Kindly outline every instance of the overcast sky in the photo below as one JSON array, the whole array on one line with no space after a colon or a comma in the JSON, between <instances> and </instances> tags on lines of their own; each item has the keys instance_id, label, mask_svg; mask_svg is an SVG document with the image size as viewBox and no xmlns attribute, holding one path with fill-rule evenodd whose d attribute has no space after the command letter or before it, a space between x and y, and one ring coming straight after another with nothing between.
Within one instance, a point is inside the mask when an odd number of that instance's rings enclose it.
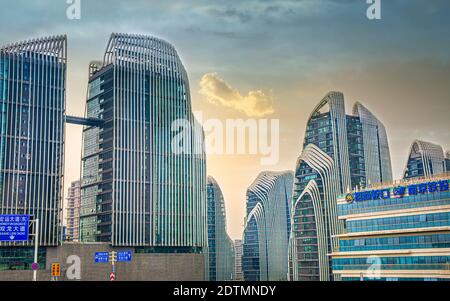
<instances>
[{"instance_id":1,"label":"overcast sky","mask_svg":"<svg viewBox=\"0 0 450 301\"><path fill-rule=\"evenodd\" d=\"M228 218L228 232L234 238L241 238L245 207L245 191L262 170L294 170L296 158L300 155L307 118L314 107L329 90L343 91L349 113L354 102L360 101L367 107L385 124L389 138L395 178L401 177L410 145L415 138L441 144L445 149L450 150L450 0L382 0L382 20L371 21L366 18L367 0L263 0L157 1L81 0L81 20L69 20L66 16L66 0L0 0L0 44L32 38L67 33L69 50L67 97L67 114L83 116L84 111L88 66L89 61L101 59L111 32L151 34L166 39L175 46L189 74L194 111L202 111L205 118L280 118L281 138L281 156L279 164L272 166L261 166L258 156L208 156L208 173L216 178L224 193ZM81 146L81 128L69 125L67 129L66 156L66 189L70 182L79 177L79 162Z\"/></svg>"}]
</instances>

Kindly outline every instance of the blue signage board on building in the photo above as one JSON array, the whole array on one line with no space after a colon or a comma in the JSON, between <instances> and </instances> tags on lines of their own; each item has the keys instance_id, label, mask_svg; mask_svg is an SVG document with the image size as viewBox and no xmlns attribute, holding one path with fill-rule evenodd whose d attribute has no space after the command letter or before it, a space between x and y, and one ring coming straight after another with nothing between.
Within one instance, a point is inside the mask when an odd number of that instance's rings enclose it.
<instances>
[{"instance_id":1,"label":"blue signage board on building","mask_svg":"<svg viewBox=\"0 0 450 301\"><path fill-rule=\"evenodd\" d=\"M390 189L375 190L358 192L354 193L351 199L357 202L366 201L372 201L384 199L397 198L403 198L406 194L409 196L413 196L423 194L427 194L432 193L449 191L449 183L446 179L442 181L430 182L426 183L414 184L407 186L400 186L393 188L392 193Z\"/></svg>"},{"instance_id":2,"label":"blue signage board on building","mask_svg":"<svg viewBox=\"0 0 450 301\"><path fill-rule=\"evenodd\" d=\"M117 262L128 262L132 261L132 251L121 251L117 252Z\"/></svg>"},{"instance_id":3,"label":"blue signage board on building","mask_svg":"<svg viewBox=\"0 0 450 301\"><path fill-rule=\"evenodd\" d=\"M109 262L109 252L96 252L94 256L94 262L97 263L105 263Z\"/></svg>"},{"instance_id":4,"label":"blue signage board on building","mask_svg":"<svg viewBox=\"0 0 450 301\"><path fill-rule=\"evenodd\" d=\"M5 242L14 242L29 241L29 225L30 215L0 215L0 241Z\"/></svg>"}]
</instances>

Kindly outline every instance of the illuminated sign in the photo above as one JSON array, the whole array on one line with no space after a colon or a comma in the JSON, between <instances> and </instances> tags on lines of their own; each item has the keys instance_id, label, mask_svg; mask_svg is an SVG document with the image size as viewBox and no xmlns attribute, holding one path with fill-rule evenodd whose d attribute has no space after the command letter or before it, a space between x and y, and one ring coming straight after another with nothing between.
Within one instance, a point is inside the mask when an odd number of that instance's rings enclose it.
<instances>
[{"instance_id":1,"label":"illuminated sign","mask_svg":"<svg viewBox=\"0 0 450 301\"><path fill-rule=\"evenodd\" d=\"M353 193L353 200L357 202L366 201L377 200L390 199L391 197L396 198L400 198L405 197L406 193L410 196L439 192L449 191L449 182L446 180L442 180L444 181L430 182L426 183L414 184L407 186L399 186L392 189L392 193L390 189L377 190L358 192ZM352 203L353 201L350 202L347 194L346 199L347 203Z\"/></svg>"}]
</instances>

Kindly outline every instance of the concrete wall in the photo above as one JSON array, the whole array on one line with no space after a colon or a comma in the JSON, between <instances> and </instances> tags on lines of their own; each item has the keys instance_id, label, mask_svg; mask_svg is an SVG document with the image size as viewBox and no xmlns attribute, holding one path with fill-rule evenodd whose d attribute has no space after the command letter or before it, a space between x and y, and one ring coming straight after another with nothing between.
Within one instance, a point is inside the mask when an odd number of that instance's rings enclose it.
<instances>
[{"instance_id":1,"label":"concrete wall","mask_svg":"<svg viewBox=\"0 0 450 301\"><path fill-rule=\"evenodd\" d=\"M139 254L133 253L133 257L132 262L121 262L116 264L116 281L200 281L204 280L204 254ZM71 255L77 255L80 259L80 275L82 281L110 281L109 276L112 268L110 263L94 263L94 253L99 252L129 250L133 250L133 248L113 248L106 244L88 244L68 243L60 247L50 248L47 249L46 263L45 271L43 266L38 273L38 281L47 281L51 280L51 267L52 263L61 263L61 276L58 281L70 281L67 277L67 268L70 275L74 270L76 264L67 261ZM32 278L32 271L0 271L0 281L14 280L17 281L30 281Z\"/></svg>"}]
</instances>

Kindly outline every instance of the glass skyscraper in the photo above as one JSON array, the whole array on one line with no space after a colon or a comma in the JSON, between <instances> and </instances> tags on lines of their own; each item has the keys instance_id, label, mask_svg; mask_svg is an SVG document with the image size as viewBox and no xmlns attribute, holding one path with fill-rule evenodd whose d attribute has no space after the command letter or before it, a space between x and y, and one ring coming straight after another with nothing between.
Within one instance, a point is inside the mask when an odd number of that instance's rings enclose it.
<instances>
[{"instance_id":1,"label":"glass skyscraper","mask_svg":"<svg viewBox=\"0 0 450 301\"><path fill-rule=\"evenodd\" d=\"M343 231L343 222L338 220L336 200L337 196L356 187L364 187L369 184L392 180L392 172L390 154L386 131L383 125L369 110L359 103L354 104L353 115L346 115L343 93L330 91L316 107L308 119L302 153L297 162L294 184L292 211L292 224L290 238L289 263L289 280L324 281L332 280L330 253L338 247L338 240L334 237Z\"/></svg>"},{"instance_id":2,"label":"glass skyscraper","mask_svg":"<svg viewBox=\"0 0 450 301\"><path fill-rule=\"evenodd\" d=\"M235 263L234 258L234 243L227 234L226 219L226 213L224 200L221 189L213 177L208 177L207 182L208 215L208 251L207 255L208 259L208 264L206 265L208 278L211 281L229 281L234 280L234 267Z\"/></svg>"},{"instance_id":3,"label":"glass skyscraper","mask_svg":"<svg viewBox=\"0 0 450 301\"><path fill-rule=\"evenodd\" d=\"M188 77L185 69L174 47L165 41L151 36L124 34L112 34L102 62L91 62L85 117L102 119L103 123L99 126L85 126L83 133L82 177L81 221L80 235L83 242L109 242L113 245L142 247L141 252L169 251L200 252L207 244L206 168L203 142L204 138L201 126L196 122L192 113ZM173 151L173 140L179 133L173 125L178 120L185 120L192 130L185 137L183 152Z\"/></svg>"},{"instance_id":4,"label":"glass skyscraper","mask_svg":"<svg viewBox=\"0 0 450 301\"><path fill-rule=\"evenodd\" d=\"M446 154L445 163L446 161L446 171L449 172L450 172L450 152L449 150Z\"/></svg>"},{"instance_id":5,"label":"glass skyscraper","mask_svg":"<svg viewBox=\"0 0 450 301\"><path fill-rule=\"evenodd\" d=\"M245 227L243 239L243 245L242 266L243 276L245 281L280 281L287 280L288 264L288 241L290 229L290 203L292 198L293 172L262 172L247 190L246 211Z\"/></svg>"},{"instance_id":6,"label":"glass skyscraper","mask_svg":"<svg viewBox=\"0 0 450 301\"><path fill-rule=\"evenodd\" d=\"M369 189L359 190L338 197L338 211L339 219L345 222L345 231L338 236L339 242L339 248L332 253L333 273L343 280L363 281L450 281L450 192L449 188L450 176L443 174L439 176L431 176L420 179L401 180L393 183L374 185Z\"/></svg>"},{"instance_id":7,"label":"glass skyscraper","mask_svg":"<svg viewBox=\"0 0 450 301\"><path fill-rule=\"evenodd\" d=\"M438 175L450 170L448 169L449 159L441 146L428 142L417 140L416 139L411 146L409 155L404 174L404 179L408 179L422 177L427 177L433 175Z\"/></svg>"},{"instance_id":8,"label":"glass skyscraper","mask_svg":"<svg viewBox=\"0 0 450 301\"><path fill-rule=\"evenodd\" d=\"M55 246L60 244L60 230L63 178L64 150L64 131L66 100L66 56L67 42L65 36L53 36L16 43L0 48L0 214L27 214L40 220L39 242L40 246ZM16 243L16 245L27 245L27 243Z\"/></svg>"}]
</instances>

